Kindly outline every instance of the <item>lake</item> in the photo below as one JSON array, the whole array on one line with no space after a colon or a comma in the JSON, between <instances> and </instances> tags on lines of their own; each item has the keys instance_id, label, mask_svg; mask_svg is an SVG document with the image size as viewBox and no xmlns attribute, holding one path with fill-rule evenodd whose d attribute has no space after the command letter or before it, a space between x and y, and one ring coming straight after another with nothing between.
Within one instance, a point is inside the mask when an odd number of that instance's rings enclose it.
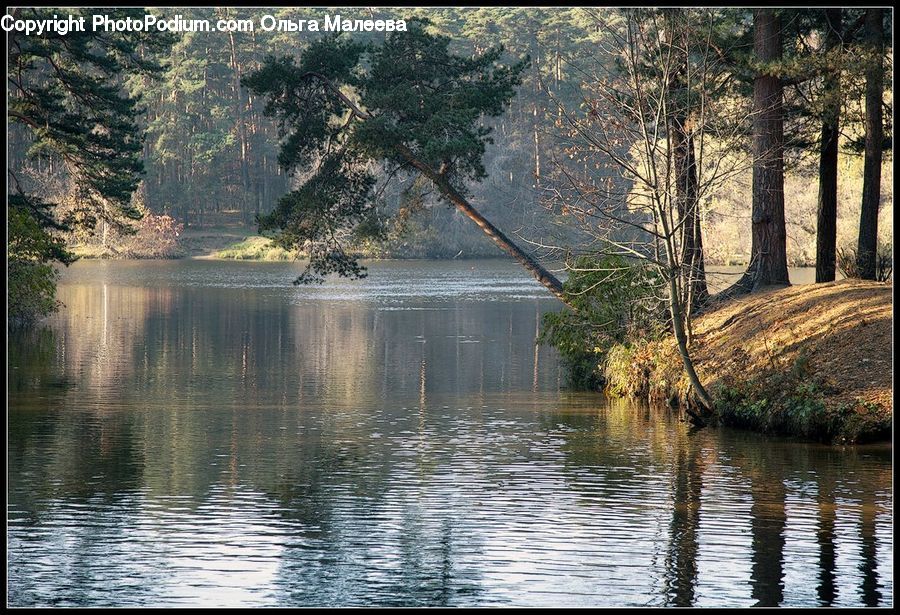
<instances>
[{"instance_id":1,"label":"lake","mask_svg":"<svg viewBox=\"0 0 900 615\"><path fill-rule=\"evenodd\" d=\"M187 261L79 262L64 271L58 294L65 306L39 330L10 338L8 375L8 593L11 606L557 606L666 605L892 606L892 455L890 445L831 447L726 430L694 430L669 411L566 389L565 375L551 349L534 345L542 313L560 307L541 286L508 261L374 262L365 281L332 280L320 287L293 287L297 264Z\"/></svg>"}]
</instances>

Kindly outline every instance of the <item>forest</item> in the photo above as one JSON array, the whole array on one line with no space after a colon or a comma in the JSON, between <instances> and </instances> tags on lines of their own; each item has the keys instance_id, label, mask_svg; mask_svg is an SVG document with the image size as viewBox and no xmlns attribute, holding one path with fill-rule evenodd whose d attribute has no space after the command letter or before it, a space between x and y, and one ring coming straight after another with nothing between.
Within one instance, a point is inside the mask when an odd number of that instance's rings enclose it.
<instances>
[{"instance_id":1,"label":"forest","mask_svg":"<svg viewBox=\"0 0 900 615\"><path fill-rule=\"evenodd\" d=\"M167 41L163 35L118 41L137 64L83 67L76 72L116 69L114 95L133 107L116 119L132 122L132 134L142 149L132 152L144 170L128 204L154 216L167 216L187 229L213 229L236 225L255 231L255 218L272 210L278 197L290 188L289 174L278 163L278 129L264 113L264 101L241 85L241 79L261 67L267 56L298 56L321 33L253 32L246 33L189 32ZM574 243L574 222L566 219L564 205L552 202L561 158L581 157L581 173L606 164L599 154L589 161L585 145L572 139L574 128L568 120L585 112L584 101L593 101L601 118L603 102L596 96L597 78L618 61L616 50L609 47L620 24L599 24L600 16L587 9L495 8L473 9L409 9L392 15L430 20L429 31L450 37L457 54L480 54L488 46L503 45L505 58L531 58L506 112L491 120L494 141L485 154L486 179L472 189L497 226L508 228L535 242ZM866 77L859 63L868 35L863 11L846 9L839 15L806 10L784 11L779 17L781 54L778 60L784 95L785 165L787 248L790 265L815 265L817 190L823 123L826 114L836 115L840 209L837 216L839 247L848 248L855 242L862 191ZM749 151L752 74L752 16L749 11L725 10L693 18L686 26L710 36L708 48L724 55L708 66L727 105L726 113L745 119L738 151ZM84 217L72 229L94 230L95 213L65 199L73 180L53 146L37 144L26 114L10 114L10 165L25 192L39 188L53 203L57 223L73 210ZM379 249L395 257L493 254L492 247L450 209L426 206L420 216L397 218L391 242ZM747 263L750 247L738 219L747 219L748 205L742 197L749 186L749 173L736 169L702 201L704 232L714 237L704 255L710 263ZM15 102L55 69L43 56L54 49L17 49L13 32L9 70L22 78L7 84ZM256 18L263 9L185 9L183 18ZM321 17L320 9L279 9L270 13L281 20ZM890 199L881 209L881 243L889 237ZM410 204L400 204L398 195L385 195L392 212L410 210ZM101 224L98 232L79 241L103 241L108 224ZM885 106L891 104L891 83L883 84ZM385 34L360 32L353 39L361 41ZM114 210L99 215L115 227ZM891 126L884 126L884 144L889 144ZM891 177L884 175L884 191L889 194ZM347 18L369 15L346 9ZM66 60L76 65L84 60L74 55ZM60 92L57 103L74 94ZM880 35L889 42L890 30Z\"/></svg>"},{"instance_id":2,"label":"forest","mask_svg":"<svg viewBox=\"0 0 900 615\"><path fill-rule=\"evenodd\" d=\"M893 9L878 6L731 8L675 7L259 7L12 7L0 21L7 38L7 605L15 607L602 607L893 606Z\"/></svg>"}]
</instances>

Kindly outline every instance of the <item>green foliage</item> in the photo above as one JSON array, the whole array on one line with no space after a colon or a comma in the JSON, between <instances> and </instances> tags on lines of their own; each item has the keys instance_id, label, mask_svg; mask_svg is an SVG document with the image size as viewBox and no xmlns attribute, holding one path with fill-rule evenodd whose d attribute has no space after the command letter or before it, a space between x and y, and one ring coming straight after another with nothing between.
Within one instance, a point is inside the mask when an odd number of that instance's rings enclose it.
<instances>
[{"instance_id":1,"label":"green foliage","mask_svg":"<svg viewBox=\"0 0 900 615\"><path fill-rule=\"evenodd\" d=\"M235 35L211 32L182 34L166 55L168 67L156 80L130 79L129 89L145 101L147 112L145 117L148 145L145 160L148 182L154 187L146 193L147 205L153 212L175 216L186 225L220 224L223 216L238 214L244 223L249 223L254 209L258 210L271 187L281 191L285 179L275 174L274 131L258 122L262 113L253 106L247 93L240 88L238 78L242 71L259 65L265 45L257 36ZM184 18L246 18L247 12L220 7L213 9L184 8Z\"/></svg>"},{"instance_id":2,"label":"green foliage","mask_svg":"<svg viewBox=\"0 0 900 615\"><path fill-rule=\"evenodd\" d=\"M636 346L625 344L615 344L608 350L603 373L607 390L614 395L624 397L643 397L645 393L645 384L649 378L647 368L637 357L638 352Z\"/></svg>"},{"instance_id":3,"label":"green foliage","mask_svg":"<svg viewBox=\"0 0 900 615\"><path fill-rule=\"evenodd\" d=\"M55 290L57 274L51 265L35 261L19 259L10 259L7 266L8 302L8 323L16 325L29 325L53 312L59 304L55 299Z\"/></svg>"},{"instance_id":4,"label":"green foliage","mask_svg":"<svg viewBox=\"0 0 900 615\"><path fill-rule=\"evenodd\" d=\"M621 344L627 340L657 336L663 322L663 314L656 292L660 284L659 276L652 267L614 256L602 256L598 258L581 257L576 260L564 285L564 289L574 309L545 314L539 341L556 347L569 370L572 385L585 388L596 388L604 379L603 365L611 348ZM614 354L610 359L623 358L624 347Z\"/></svg>"},{"instance_id":5,"label":"green foliage","mask_svg":"<svg viewBox=\"0 0 900 615\"><path fill-rule=\"evenodd\" d=\"M288 251L274 245L270 239L262 237L249 237L242 241L212 254L216 258L235 260L291 261L297 258L296 252Z\"/></svg>"},{"instance_id":6,"label":"green foliage","mask_svg":"<svg viewBox=\"0 0 900 615\"><path fill-rule=\"evenodd\" d=\"M83 218L82 224L93 225L99 219L119 224L122 219L140 219L140 214L131 204L131 195L136 188L143 168L141 160L141 133L137 125L138 100L122 92L121 75L130 72L147 74L159 68L148 49L161 49L168 41L168 37L154 33L124 32L102 38L89 29L84 32L71 32L64 37L26 36L20 33L10 33L10 52L8 60L12 84L7 115L11 122L24 127L30 132L31 155L55 156L64 161L73 185L73 191L89 214ZM138 9L115 9L110 16L115 19L144 14ZM29 18L46 18L52 15L52 9L26 9ZM92 18L90 9L73 9L72 14ZM17 182L16 189L21 192L27 188Z\"/></svg>"},{"instance_id":7,"label":"green foliage","mask_svg":"<svg viewBox=\"0 0 900 615\"><path fill-rule=\"evenodd\" d=\"M612 395L626 397L636 397L672 403L689 403L691 386L673 345L666 343L665 337L660 335L659 339L633 339L613 346L609 349L603 368L603 375L606 383L605 390Z\"/></svg>"},{"instance_id":8,"label":"green foliage","mask_svg":"<svg viewBox=\"0 0 900 615\"><path fill-rule=\"evenodd\" d=\"M890 440L893 432L893 414L891 410L874 403L865 401L858 398L852 402L841 406L831 411L830 415L832 425L833 441L843 443L859 443Z\"/></svg>"},{"instance_id":9,"label":"green foliage","mask_svg":"<svg viewBox=\"0 0 900 615\"><path fill-rule=\"evenodd\" d=\"M141 97L147 134L144 161L147 172L146 204L155 213L174 215L190 229L243 226L256 228L255 217L271 212L279 196L291 189L290 177L279 168L277 127L263 116L265 100L240 87L240 78L261 68L267 55L299 57L327 32L261 32L251 33L195 32L182 34L160 58L167 66L157 80L132 75L126 82L129 93ZM554 216L539 205L533 179L535 168L533 132L539 129L541 153L551 151L551 124L558 119L556 107L543 92L542 82L565 89L554 94L568 101L580 101L581 76L564 60L571 54L588 50L596 35L584 10L577 8L346 8L340 14L346 18L405 19L430 18L427 31L449 37L451 53L464 57L483 54L488 44L502 44L512 58L531 53L537 60L522 75L522 84L504 115L484 122L494 128L495 146L488 147L482 163L492 180L471 186L471 198L489 210L491 221L501 228L539 227ZM375 240L367 242L364 250L401 258L432 253L437 255L496 256L496 246L483 241L471 223L461 224L453 209L434 206L433 197L422 210L428 224L407 228L413 252L405 254L406 239L377 245ZM178 9L186 19L259 19L262 8L190 7ZM287 7L263 10L280 19L323 19L320 7ZM402 204L402 187L394 184L380 194L378 209L394 214ZM361 45L384 42L384 32L356 32L344 36ZM297 166L301 179L311 167ZM372 171L381 178L385 170L377 166ZM325 57L321 65L335 60Z\"/></svg>"},{"instance_id":10,"label":"green foliage","mask_svg":"<svg viewBox=\"0 0 900 615\"><path fill-rule=\"evenodd\" d=\"M823 441L853 442L881 437L890 430L891 414L875 404L856 403L828 409L824 401L825 395L833 391L827 380L811 368L805 356L801 354L789 369L775 369L747 380L719 386L715 393L717 413L723 424L768 433L782 434Z\"/></svg>"},{"instance_id":11,"label":"green foliage","mask_svg":"<svg viewBox=\"0 0 900 615\"><path fill-rule=\"evenodd\" d=\"M30 324L54 311L57 306L55 295L56 270L47 262L54 261L69 264L75 257L66 250L63 240L51 231L55 225L47 212L49 205L25 198L20 195L9 195L7 211L8 215L7 224L8 239L7 248L8 319L11 324Z\"/></svg>"},{"instance_id":12,"label":"green foliage","mask_svg":"<svg viewBox=\"0 0 900 615\"><path fill-rule=\"evenodd\" d=\"M124 32L103 37L90 30L59 36L28 36L21 32L9 33L7 116L10 123L9 138L29 160L54 164L65 171L69 193L51 199L42 185L32 185L21 173L22 162L8 165L9 190L7 212L10 220L8 242L10 319L30 322L54 310L55 272L48 262L70 263L73 257L54 233L75 225L92 230L99 221L122 227L141 216L130 200L142 173L140 129L137 124L138 100L124 93L121 77L129 72L147 74L158 68L150 51L164 47L169 37L155 33ZM52 17L53 9L25 8L19 17L36 19ZM64 196L77 204L63 220L55 210ZM143 15L141 10L117 9L107 12L113 18ZM73 15L91 19L91 9L71 9Z\"/></svg>"},{"instance_id":13,"label":"green foliage","mask_svg":"<svg viewBox=\"0 0 900 615\"><path fill-rule=\"evenodd\" d=\"M448 49L451 38L427 33L423 26L428 22L414 22L408 32L388 37L380 47L371 47L369 57L372 67L365 81L359 85L361 103L375 117L356 129L353 140L374 159L388 160L400 165L408 164L395 148L399 144L415 152L415 156L436 170L443 167L448 180L461 179L480 180L487 176L482 161L486 144L491 142L491 129L478 122L484 117L497 117L503 113L521 80L521 74L528 64L527 58L507 67L501 63L503 47L488 48L478 55L467 57L453 55Z\"/></svg>"},{"instance_id":14,"label":"green foliage","mask_svg":"<svg viewBox=\"0 0 900 615\"><path fill-rule=\"evenodd\" d=\"M12 194L7 197L7 229L8 233L7 252L8 259L46 261L50 260L69 264L75 259L66 249L65 243L61 237L51 231L59 231L64 228L53 220L50 211L51 205L17 194Z\"/></svg>"},{"instance_id":15,"label":"green foliage","mask_svg":"<svg viewBox=\"0 0 900 615\"><path fill-rule=\"evenodd\" d=\"M243 79L244 86L266 99L265 113L278 119L283 138L278 162L287 170L300 170L309 173L300 186L280 199L272 213L260 218L260 232L272 235L276 244L285 249L304 249L311 261L296 283L321 282L330 272L349 277L363 277L366 271L346 249L347 239L380 237L384 223L374 169L387 166L389 177L399 174L416 175L419 171L410 162L408 154L441 173L446 180L480 180L487 175L482 160L491 130L482 123L482 118L499 116L508 104L528 62L524 60L507 67L500 62L502 48L492 48L467 58L449 52L450 38L429 33L424 22L410 22L408 32L388 33L380 44L355 42L339 35L313 41L297 62L291 57L269 58L261 69Z\"/></svg>"}]
</instances>

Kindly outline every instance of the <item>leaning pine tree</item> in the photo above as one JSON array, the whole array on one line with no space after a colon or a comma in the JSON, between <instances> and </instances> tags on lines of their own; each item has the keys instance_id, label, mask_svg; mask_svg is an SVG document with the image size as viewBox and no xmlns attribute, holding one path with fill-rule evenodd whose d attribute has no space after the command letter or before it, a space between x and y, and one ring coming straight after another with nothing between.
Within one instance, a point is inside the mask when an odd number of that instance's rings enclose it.
<instances>
[{"instance_id":1,"label":"leaning pine tree","mask_svg":"<svg viewBox=\"0 0 900 615\"><path fill-rule=\"evenodd\" d=\"M423 22L412 22L408 31L386 36L381 44L362 44L338 35L314 41L297 62L288 57L268 58L261 69L243 79L243 85L266 99L265 113L278 119L283 139L278 162L303 180L297 188L281 198L272 213L260 219L260 232L271 233L276 244L287 249L305 248L311 259L297 283L317 282L330 272L349 277L365 276L365 269L344 247L349 236L380 236L384 227L378 208L377 169L387 178L402 174L423 177L432 183L441 197L469 218L563 302L567 302L560 281L482 215L467 199L465 183L487 177L482 161L491 130L483 124L483 118L501 116L519 84L528 59L505 65L501 63L502 48L493 48L473 57L461 57L448 52L449 38L428 33Z\"/></svg>"}]
</instances>

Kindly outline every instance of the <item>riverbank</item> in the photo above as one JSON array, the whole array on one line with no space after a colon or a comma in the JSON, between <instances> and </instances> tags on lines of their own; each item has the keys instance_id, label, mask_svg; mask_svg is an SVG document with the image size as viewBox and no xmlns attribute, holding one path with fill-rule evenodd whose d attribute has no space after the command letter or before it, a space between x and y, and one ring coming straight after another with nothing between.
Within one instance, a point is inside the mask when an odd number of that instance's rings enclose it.
<instances>
[{"instance_id":1,"label":"riverbank","mask_svg":"<svg viewBox=\"0 0 900 615\"><path fill-rule=\"evenodd\" d=\"M723 304L695 318L692 352L699 375L715 401L715 418L723 424L769 433L779 433L817 440L844 443L890 439L892 420L892 297L892 285L844 279L836 283L794 286L766 291ZM669 339L615 347L610 353L606 373L609 392L690 404L690 389L674 344Z\"/></svg>"},{"instance_id":2,"label":"riverbank","mask_svg":"<svg viewBox=\"0 0 900 615\"><path fill-rule=\"evenodd\" d=\"M156 241L144 242L150 244L143 249L122 250L121 246L104 246L93 244L71 244L69 248L78 258L103 260L123 260L153 258L173 259L182 258L268 262L280 262L301 259L306 255L301 251L289 251L275 245L270 238L258 235L246 228L237 226L182 230L172 248L164 253L158 252ZM443 245L432 237L420 237L411 241L398 236L380 244L367 242L355 245L349 245L347 249L358 257L373 260L436 260L508 258L489 241L480 241L463 249Z\"/></svg>"},{"instance_id":3,"label":"riverbank","mask_svg":"<svg viewBox=\"0 0 900 615\"><path fill-rule=\"evenodd\" d=\"M124 260L198 258L209 259L275 261L293 260L295 255L272 245L270 240L254 233L242 226L232 225L197 229L176 229L167 237L171 245L168 250L161 252L157 249L158 237L145 238L138 232L136 246L127 246L132 249L123 249L121 239L108 246L92 243L77 243L68 246L69 250L79 258L95 260Z\"/></svg>"},{"instance_id":4,"label":"riverbank","mask_svg":"<svg viewBox=\"0 0 900 615\"><path fill-rule=\"evenodd\" d=\"M165 255L146 255L132 252L123 254L112 249L89 245L76 245L68 247L79 259L92 260L136 260L155 259L172 260L184 258L206 260L269 262L281 262L303 260L307 255L301 251L289 251L273 244L270 239L256 235L221 237L203 234L183 242L177 250ZM430 251L423 249L408 252L402 249L382 248L375 246L350 248L351 253L359 258L369 260L480 260L509 259L507 255L490 245L488 250L468 251Z\"/></svg>"}]
</instances>

